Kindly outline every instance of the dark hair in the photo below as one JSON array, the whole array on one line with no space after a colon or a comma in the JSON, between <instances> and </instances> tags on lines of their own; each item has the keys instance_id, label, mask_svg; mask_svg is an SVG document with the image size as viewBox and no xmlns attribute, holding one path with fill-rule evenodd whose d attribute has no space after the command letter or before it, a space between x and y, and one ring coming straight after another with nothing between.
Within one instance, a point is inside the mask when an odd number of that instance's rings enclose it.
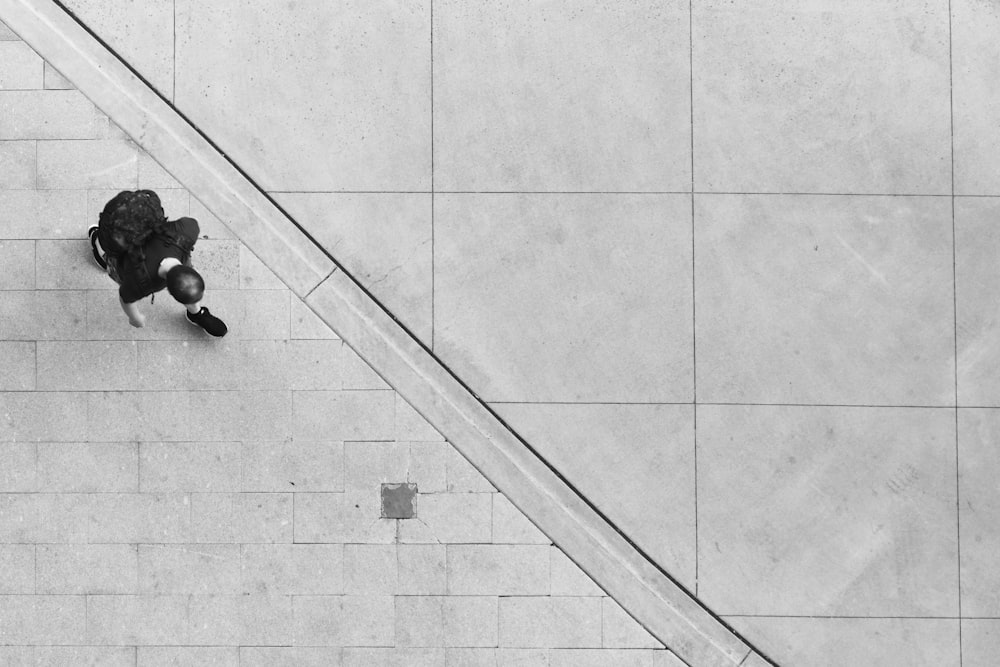
<instances>
[{"instance_id":1,"label":"dark hair","mask_svg":"<svg viewBox=\"0 0 1000 667\"><path fill-rule=\"evenodd\" d=\"M167 288L172 297L179 302L186 305L197 303L202 299L205 287L204 281L200 274L192 268L184 265L176 265L169 270L166 275Z\"/></svg>"}]
</instances>

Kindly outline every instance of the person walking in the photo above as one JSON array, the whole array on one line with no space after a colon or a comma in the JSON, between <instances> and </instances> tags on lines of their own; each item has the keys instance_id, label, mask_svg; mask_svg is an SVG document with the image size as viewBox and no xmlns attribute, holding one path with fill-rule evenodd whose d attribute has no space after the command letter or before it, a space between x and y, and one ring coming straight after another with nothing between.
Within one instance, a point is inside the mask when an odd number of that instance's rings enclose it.
<instances>
[{"instance_id":1,"label":"person walking","mask_svg":"<svg viewBox=\"0 0 1000 667\"><path fill-rule=\"evenodd\" d=\"M106 204L99 217L99 224L89 227L88 232L95 262L119 285L119 299L121 307L133 327L142 328L145 324L145 317L138 307L141 300L166 288L171 296L185 307L187 320L214 337L224 337L228 331L226 324L201 304L206 284L202 277L191 265L191 256L200 231L197 221L189 216L172 221L166 219L158 196L151 190L121 191Z\"/></svg>"}]
</instances>

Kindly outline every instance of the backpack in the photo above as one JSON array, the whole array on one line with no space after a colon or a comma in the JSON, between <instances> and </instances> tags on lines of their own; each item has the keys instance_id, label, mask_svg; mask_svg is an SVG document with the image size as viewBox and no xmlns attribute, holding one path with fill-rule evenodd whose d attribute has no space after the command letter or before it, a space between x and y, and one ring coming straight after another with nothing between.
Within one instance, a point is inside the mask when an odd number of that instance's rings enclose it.
<instances>
[{"instance_id":1,"label":"backpack","mask_svg":"<svg viewBox=\"0 0 1000 667\"><path fill-rule=\"evenodd\" d=\"M179 248L183 254L182 262L188 264L195 240L186 238L176 232L176 225L166 219L159 196L151 190L121 191L106 204L99 217L98 237L114 276L118 275L115 281L120 282L120 273L127 257L135 268L135 278L143 291L152 291L153 280L145 266L144 248L153 237L159 237L167 244Z\"/></svg>"}]
</instances>

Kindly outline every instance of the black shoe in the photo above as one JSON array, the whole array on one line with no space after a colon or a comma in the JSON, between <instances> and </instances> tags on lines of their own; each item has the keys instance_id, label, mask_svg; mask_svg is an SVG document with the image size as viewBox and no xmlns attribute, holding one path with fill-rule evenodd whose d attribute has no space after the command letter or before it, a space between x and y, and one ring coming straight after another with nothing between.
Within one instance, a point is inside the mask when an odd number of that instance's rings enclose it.
<instances>
[{"instance_id":1,"label":"black shoe","mask_svg":"<svg viewBox=\"0 0 1000 667\"><path fill-rule=\"evenodd\" d=\"M99 265L101 269L106 271L108 267L108 264L97 248L98 226L90 226L88 230L88 237L90 241L95 262Z\"/></svg>"},{"instance_id":2,"label":"black shoe","mask_svg":"<svg viewBox=\"0 0 1000 667\"><path fill-rule=\"evenodd\" d=\"M198 313L193 315L188 311L186 314L187 320L191 323L200 327L209 334L215 337L222 337L227 334L228 329L224 322L218 318L212 315L206 307L202 307Z\"/></svg>"}]
</instances>

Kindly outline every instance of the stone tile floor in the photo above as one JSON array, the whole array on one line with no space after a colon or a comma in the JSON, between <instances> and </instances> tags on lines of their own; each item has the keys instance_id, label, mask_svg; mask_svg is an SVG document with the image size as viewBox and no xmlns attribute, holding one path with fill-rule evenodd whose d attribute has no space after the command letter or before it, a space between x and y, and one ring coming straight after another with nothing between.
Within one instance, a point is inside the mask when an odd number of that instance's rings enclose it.
<instances>
[{"instance_id":1,"label":"stone tile floor","mask_svg":"<svg viewBox=\"0 0 1000 667\"><path fill-rule=\"evenodd\" d=\"M87 101L0 24L0 328L0 666L216 665L659 665L681 665L554 546L194 199ZM209 285L205 303L230 324L230 336L215 341L189 325L166 292L142 306L149 319L145 329L132 329L118 307L114 284L93 264L84 235L105 201L121 188L155 187L169 216L193 215L203 227L193 258ZM385 482L416 484L416 517L407 520L381 519L380 490Z\"/></svg>"},{"instance_id":2,"label":"stone tile floor","mask_svg":"<svg viewBox=\"0 0 1000 667\"><path fill-rule=\"evenodd\" d=\"M1000 519L996 368L1000 367L996 216L1000 209L999 7L994 0L726 2L722 0L547 3L528 2L290 3L279 13L265 0L126 2L122 0L69 0L65 3L214 139L410 327L657 561L781 664L991 665L1000 647L996 546ZM30 142L0 141L3 188L59 185L77 177L72 145L31 150ZM4 317L0 326L50 331L52 307L74 314L74 335L115 341L109 322L90 323L98 302L36 294L11 297L50 307L27 321ZM246 308L244 278L227 274L219 261L220 301L260 330L293 339L297 306L290 298L288 330ZM125 156L112 129L69 107L59 118L81 114L102 175L86 187L103 189ZM15 224L48 230L41 238L62 239L42 210L67 204L36 200ZM2 76L63 87L56 74L34 65ZM318 388L292 390L301 415L329 397ZM138 174L167 189L171 182L140 157ZM18 348L3 353L22 380L30 373ZM33 62L22 46L6 45L5 63ZM31 246L10 246L17 267L31 262ZM247 254L219 234L216 255ZM59 246L36 249L34 261L57 262ZM86 200L91 215L108 193ZM390 429L363 405L374 428ZM263 288L254 302L282 297ZM20 124L45 115L33 106ZM303 422L307 438L324 426Z\"/></svg>"}]
</instances>

